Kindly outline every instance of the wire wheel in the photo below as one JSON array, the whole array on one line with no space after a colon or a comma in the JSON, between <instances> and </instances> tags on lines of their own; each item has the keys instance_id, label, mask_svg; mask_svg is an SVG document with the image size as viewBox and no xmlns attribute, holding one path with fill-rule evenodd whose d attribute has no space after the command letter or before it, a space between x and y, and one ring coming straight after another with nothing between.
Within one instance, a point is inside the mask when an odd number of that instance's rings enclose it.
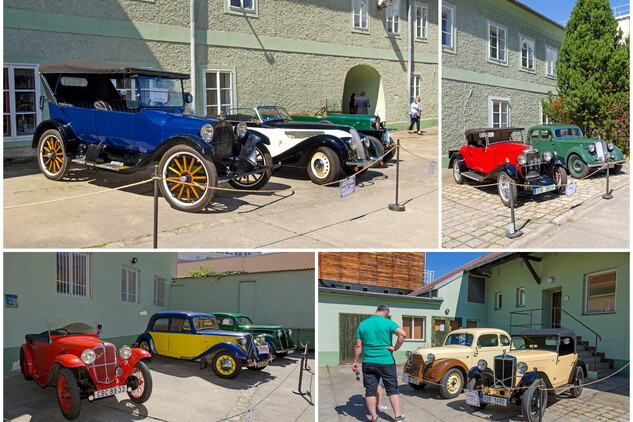
<instances>
[{"instance_id":1,"label":"wire wheel","mask_svg":"<svg viewBox=\"0 0 633 422\"><path fill-rule=\"evenodd\" d=\"M526 391L522 398L521 404L522 414L525 421L530 422L536 422L540 420L544 414L547 404L547 396L548 392L543 390L545 387L545 383L540 379L536 379Z\"/></svg>"},{"instance_id":2,"label":"wire wheel","mask_svg":"<svg viewBox=\"0 0 633 422\"><path fill-rule=\"evenodd\" d=\"M131 391L128 391L128 395L131 400L136 403L143 403L148 400L151 394L153 384L151 374L143 361L139 361L134 368L131 375L137 378L137 387Z\"/></svg>"},{"instance_id":3,"label":"wire wheel","mask_svg":"<svg viewBox=\"0 0 633 422\"><path fill-rule=\"evenodd\" d=\"M511 198L514 203L515 207L516 206L518 194L517 191L517 187L512 178L508 174L507 172L503 170L498 174L497 181L498 193L502 201L505 206L510 207L511 203Z\"/></svg>"},{"instance_id":4,"label":"wire wheel","mask_svg":"<svg viewBox=\"0 0 633 422\"><path fill-rule=\"evenodd\" d=\"M272 168L261 173L257 173L246 175L237 179L230 180L229 184L238 189L251 190L257 190L264 186L270 178L272 174ZM260 144L256 146L257 160L257 167L272 166L272 157L266 147Z\"/></svg>"},{"instance_id":5,"label":"wire wheel","mask_svg":"<svg viewBox=\"0 0 633 422\"><path fill-rule=\"evenodd\" d=\"M454 159L452 169L453 167L453 175L454 179L457 184L462 184L463 182L463 176L461 175L461 171L460 166L458 158Z\"/></svg>"},{"instance_id":6,"label":"wire wheel","mask_svg":"<svg viewBox=\"0 0 633 422\"><path fill-rule=\"evenodd\" d=\"M60 133L57 130L51 129L44 132L41 136L38 143L38 164L43 174L48 178L52 180L60 180L66 173L68 166L68 159L66 155L65 146Z\"/></svg>"},{"instance_id":7,"label":"wire wheel","mask_svg":"<svg viewBox=\"0 0 633 422\"><path fill-rule=\"evenodd\" d=\"M215 189L208 189L205 187L217 187L217 174L214 164L189 146L177 145L169 150L160 161L159 170L162 177L160 184L161 192L171 206L182 211L195 212L205 208L213 199L216 193Z\"/></svg>"},{"instance_id":8,"label":"wire wheel","mask_svg":"<svg viewBox=\"0 0 633 422\"><path fill-rule=\"evenodd\" d=\"M557 188L557 192L560 194L565 194L566 190L567 180L567 174L565 169L561 166L557 166L555 170L555 180Z\"/></svg>"}]
</instances>

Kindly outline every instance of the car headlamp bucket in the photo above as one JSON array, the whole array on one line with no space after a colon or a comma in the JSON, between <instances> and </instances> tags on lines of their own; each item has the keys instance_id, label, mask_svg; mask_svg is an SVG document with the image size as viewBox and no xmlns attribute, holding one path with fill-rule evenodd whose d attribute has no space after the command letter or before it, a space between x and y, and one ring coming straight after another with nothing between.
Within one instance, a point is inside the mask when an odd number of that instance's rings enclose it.
<instances>
[{"instance_id":1,"label":"car headlamp bucket","mask_svg":"<svg viewBox=\"0 0 633 422\"><path fill-rule=\"evenodd\" d=\"M349 138L345 137L347 138L343 138L343 139L351 150L356 152L357 150L357 146L352 137Z\"/></svg>"},{"instance_id":2,"label":"car headlamp bucket","mask_svg":"<svg viewBox=\"0 0 633 422\"><path fill-rule=\"evenodd\" d=\"M277 331L277 335L280 339L282 337L283 333L283 331L279 330Z\"/></svg>"},{"instance_id":3,"label":"car headlamp bucket","mask_svg":"<svg viewBox=\"0 0 633 422\"><path fill-rule=\"evenodd\" d=\"M129 359L132 354L132 350L129 346L125 345L119 349L119 354L122 359Z\"/></svg>"},{"instance_id":4,"label":"car headlamp bucket","mask_svg":"<svg viewBox=\"0 0 633 422\"><path fill-rule=\"evenodd\" d=\"M528 367L526 363L524 362L518 362L516 367L516 371L520 374L525 374L523 373L527 372Z\"/></svg>"},{"instance_id":5,"label":"car headlamp bucket","mask_svg":"<svg viewBox=\"0 0 633 422\"><path fill-rule=\"evenodd\" d=\"M200 136L205 142L209 143L211 142L213 138L214 130L213 126L209 124L207 124L200 129Z\"/></svg>"},{"instance_id":6,"label":"car headlamp bucket","mask_svg":"<svg viewBox=\"0 0 633 422\"><path fill-rule=\"evenodd\" d=\"M517 162L518 164L523 166L524 165L527 163L527 157L523 154L522 154L517 157Z\"/></svg>"},{"instance_id":7,"label":"car headlamp bucket","mask_svg":"<svg viewBox=\"0 0 633 422\"><path fill-rule=\"evenodd\" d=\"M411 351L407 351L406 354L406 358L409 359L411 358L412 354L412 352Z\"/></svg>"},{"instance_id":8,"label":"car headlamp bucket","mask_svg":"<svg viewBox=\"0 0 633 422\"><path fill-rule=\"evenodd\" d=\"M552 153L548 151L546 151L543 153L543 157L544 161L545 161L549 163L551 161L552 157Z\"/></svg>"},{"instance_id":9,"label":"car headlamp bucket","mask_svg":"<svg viewBox=\"0 0 633 422\"><path fill-rule=\"evenodd\" d=\"M588 151L592 153L594 153L596 148L594 144L589 144L587 147Z\"/></svg>"},{"instance_id":10,"label":"car headlamp bucket","mask_svg":"<svg viewBox=\"0 0 633 422\"><path fill-rule=\"evenodd\" d=\"M371 143L368 137L365 136L362 138L363 144L365 147L365 148L369 149L371 145Z\"/></svg>"},{"instance_id":11,"label":"car headlamp bucket","mask_svg":"<svg viewBox=\"0 0 633 422\"><path fill-rule=\"evenodd\" d=\"M243 346L245 346L247 342L247 339L243 337L237 339L237 343Z\"/></svg>"},{"instance_id":12,"label":"car headlamp bucket","mask_svg":"<svg viewBox=\"0 0 633 422\"><path fill-rule=\"evenodd\" d=\"M477 365L478 369L482 371L486 369L487 368L487 364L486 360L482 359L480 359L477 363Z\"/></svg>"},{"instance_id":13,"label":"car headlamp bucket","mask_svg":"<svg viewBox=\"0 0 633 422\"><path fill-rule=\"evenodd\" d=\"M427 356L427 361L429 364L433 362L435 358L433 354L431 353L430 352Z\"/></svg>"},{"instance_id":14,"label":"car headlamp bucket","mask_svg":"<svg viewBox=\"0 0 633 422\"><path fill-rule=\"evenodd\" d=\"M292 336L293 331L291 330L293 329L288 329L287 332L288 332L288 336Z\"/></svg>"},{"instance_id":15,"label":"car headlamp bucket","mask_svg":"<svg viewBox=\"0 0 633 422\"><path fill-rule=\"evenodd\" d=\"M373 116L370 121L370 126L373 128L378 129L380 126L380 117L378 116Z\"/></svg>"},{"instance_id":16,"label":"car headlamp bucket","mask_svg":"<svg viewBox=\"0 0 633 422\"><path fill-rule=\"evenodd\" d=\"M235 131L237 136L241 139L243 139L247 137L248 131L247 125L245 122L241 122L236 126Z\"/></svg>"},{"instance_id":17,"label":"car headlamp bucket","mask_svg":"<svg viewBox=\"0 0 633 422\"><path fill-rule=\"evenodd\" d=\"M609 151L613 151L614 147L614 144L611 142L610 141L607 145L608 152Z\"/></svg>"},{"instance_id":18,"label":"car headlamp bucket","mask_svg":"<svg viewBox=\"0 0 633 422\"><path fill-rule=\"evenodd\" d=\"M91 349L87 349L83 351L81 355L81 359L84 364L88 365L92 364L95 360L96 356L95 352Z\"/></svg>"}]
</instances>

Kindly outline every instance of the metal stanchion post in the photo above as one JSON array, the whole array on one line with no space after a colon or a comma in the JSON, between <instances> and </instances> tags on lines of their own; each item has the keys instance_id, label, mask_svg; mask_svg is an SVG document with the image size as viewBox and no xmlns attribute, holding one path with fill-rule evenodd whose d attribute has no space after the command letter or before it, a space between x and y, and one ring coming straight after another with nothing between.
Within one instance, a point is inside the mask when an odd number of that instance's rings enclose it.
<instances>
[{"instance_id":1,"label":"metal stanchion post","mask_svg":"<svg viewBox=\"0 0 633 422\"><path fill-rule=\"evenodd\" d=\"M395 203L388 206L389 210L396 211L404 211L406 210L404 205L400 205L398 202L399 177L399 167L400 161L399 157L400 147L400 141L401 140L397 139L396 163L396 180L395 199Z\"/></svg>"},{"instance_id":2,"label":"metal stanchion post","mask_svg":"<svg viewBox=\"0 0 633 422\"><path fill-rule=\"evenodd\" d=\"M310 343L306 343L306 348L304 353L302 354L302 358L300 366L300 372L298 385L298 389L293 391L294 394L303 395L307 394L306 393L301 391L304 366L304 361L307 360L307 345Z\"/></svg>"},{"instance_id":3,"label":"metal stanchion post","mask_svg":"<svg viewBox=\"0 0 633 422\"><path fill-rule=\"evenodd\" d=\"M305 346L305 348L304 353L306 357L305 360L304 368L305 370L309 370L310 369L308 365L308 350L309 342L307 342Z\"/></svg>"},{"instance_id":4,"label":"metal stanchion post","mask_svg":"<svg viewBox=\"0 0 633 422\"><path fill-rule=\"evenodd\" d=\"M516 230L515 222L514 207L514 195L512 194L512 190L510 187L509 189L511 216L511 225L510 229L506 234L507 237L512 239L517 238L523 235L523 232L520 230Z\"/></svg>"},{"instance_id":5,"label":"metal stanchion post","mask_svg":"<svg viewBox=\"0 0 633 422\"><path fill-rule=\"evenodd\" d=\"M157 243L158 221L158 189L159 191L158 182L158 176L159 174L158 169L158 165L155 165L154 172L154 215L153 238L153 248L157 250Z\"/></svg>"},{"instance_id":6,"label":"metal stanchion post","mask_svg":"<svg viewBox=\"0 0 633 422\"><path fill-rule=\"evenodd\" d=\"M607 168L606 189L606 193L602 195L602 198L605 199L611 199L614 197L613 196L610 191L609 186L609 182L610 168L609 164L607 164Z\"/></svg>"}]
</instances>

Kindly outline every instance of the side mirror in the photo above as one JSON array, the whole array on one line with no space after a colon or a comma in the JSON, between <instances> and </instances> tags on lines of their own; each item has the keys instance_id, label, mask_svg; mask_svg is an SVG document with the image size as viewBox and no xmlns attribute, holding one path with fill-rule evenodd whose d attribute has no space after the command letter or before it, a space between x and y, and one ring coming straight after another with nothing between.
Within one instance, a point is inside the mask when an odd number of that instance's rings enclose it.
<instances>
[{"instance_id":1,"label":"side mirror","mask_svg":"<svg viewBox=\"0 0 633 422\"><path fill-rule=\"evenodd\" d=\"M189 104L193 102L193 97L191 93L187 92L186 91L183 95L184 102L187 104Z\"/></svg>"},{"instance_id":2,"label":"side mirror","mask_svg":"<svg viewBox=\"0 0 633 422\"><path fill-rule=\"evenodd\" d=\"M43 110L46 100L45 96L41 95L39 99L39 108Z\"/></svg>"},{"instance_id":3,"label":"side mirror","mask_svg":"<svg viewBox=\"0 0 633 422\"><path fill-rule=\"evenodd\" d=\"M140 106L138 100L126 100L126 106L128 109L135 110L139 108Z\"/></svg>"}]
</instances>

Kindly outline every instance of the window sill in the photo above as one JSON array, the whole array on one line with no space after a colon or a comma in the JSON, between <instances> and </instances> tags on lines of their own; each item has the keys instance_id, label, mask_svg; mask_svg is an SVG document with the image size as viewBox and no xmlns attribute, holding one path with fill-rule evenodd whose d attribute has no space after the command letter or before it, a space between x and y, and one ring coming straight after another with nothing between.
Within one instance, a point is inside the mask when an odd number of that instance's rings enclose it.
<instances>
[{"instance_id":1,"label":"window sill","mask_svg":"<svg viewBox=\"0 0 633 422\"><path fill-rule=\"evenodd\" d=\"M368 35L370 34L370 30L368 29L356 28L352 28L351 31L352 33L357 34Z\"/></svg>"},{"instance_id":2,"label":"window sill","mask_svg":"<svg viewBox=\"0 0 633 422\"><path fill-rule=\"evenodd\" d=\"M429 42L428 37L420 38L416 37L415 40L415 42L426 43L428 43Z\"/></svg>"},{"instance_id":3,"label":"window sill","mask_svg":"<svg viewBox=\"0 0 633 422\"><path fill-rule=\"evenodd\" d=\"M399 39L401 38L401 34L397 33L386 33L386 38L390 38Z\"/></svg>"},{"instance_id":4,"label":"window sill","mask_svg":"<svg viewBox=\"0 0 633 422\"><path fill-rule=\"evenodd\" d=\"M595 312L585 312L582 314L583 316L600 315L610 314L614 314L616 313L615 309L614 311Z\"/></svg>"},{"instance_id":5,"label":"window sill","mask_svg":"<svg viewBox=\"0 0 633 422\"><path fill-rule=\"evenodd\" d=\"M530 69L521 67L519 70L526 73L535 75L536 74L536 70L534 69Z\"/></svg>"},{"instance_id":6,"label":"window sill","mask_svg":"<svg viewBox=\"0 0 633 422\"><path fill-rule=\"evenodd\" d=\"M496 60L488 57L486 61L491 64L497 65L500 66L508 67L508 63L507 60L505 61Z\"/></svg>"},{"instance_id":7,"label":"window sill","mask_svg":"<svg viewBox=\"0 0 633 422\"><path fill-rule=\"evenodd\" d=\"M457 54L456 48L452 47L444 46L443 44L442 48L442 52L453 54Z\"/></svg>"},{"instance_id":8,"label":"window sill","mask_svg":"<svg viewBox=\"0 0 633 422\"><path fill-rule=\"evenodd\" d=\"M259 18L258 13L255 9L254 11L248 10L230 9L230 8L225 10L225 14L229 14L239 16L255 18Z\"/></svg>"}]
</instances>

